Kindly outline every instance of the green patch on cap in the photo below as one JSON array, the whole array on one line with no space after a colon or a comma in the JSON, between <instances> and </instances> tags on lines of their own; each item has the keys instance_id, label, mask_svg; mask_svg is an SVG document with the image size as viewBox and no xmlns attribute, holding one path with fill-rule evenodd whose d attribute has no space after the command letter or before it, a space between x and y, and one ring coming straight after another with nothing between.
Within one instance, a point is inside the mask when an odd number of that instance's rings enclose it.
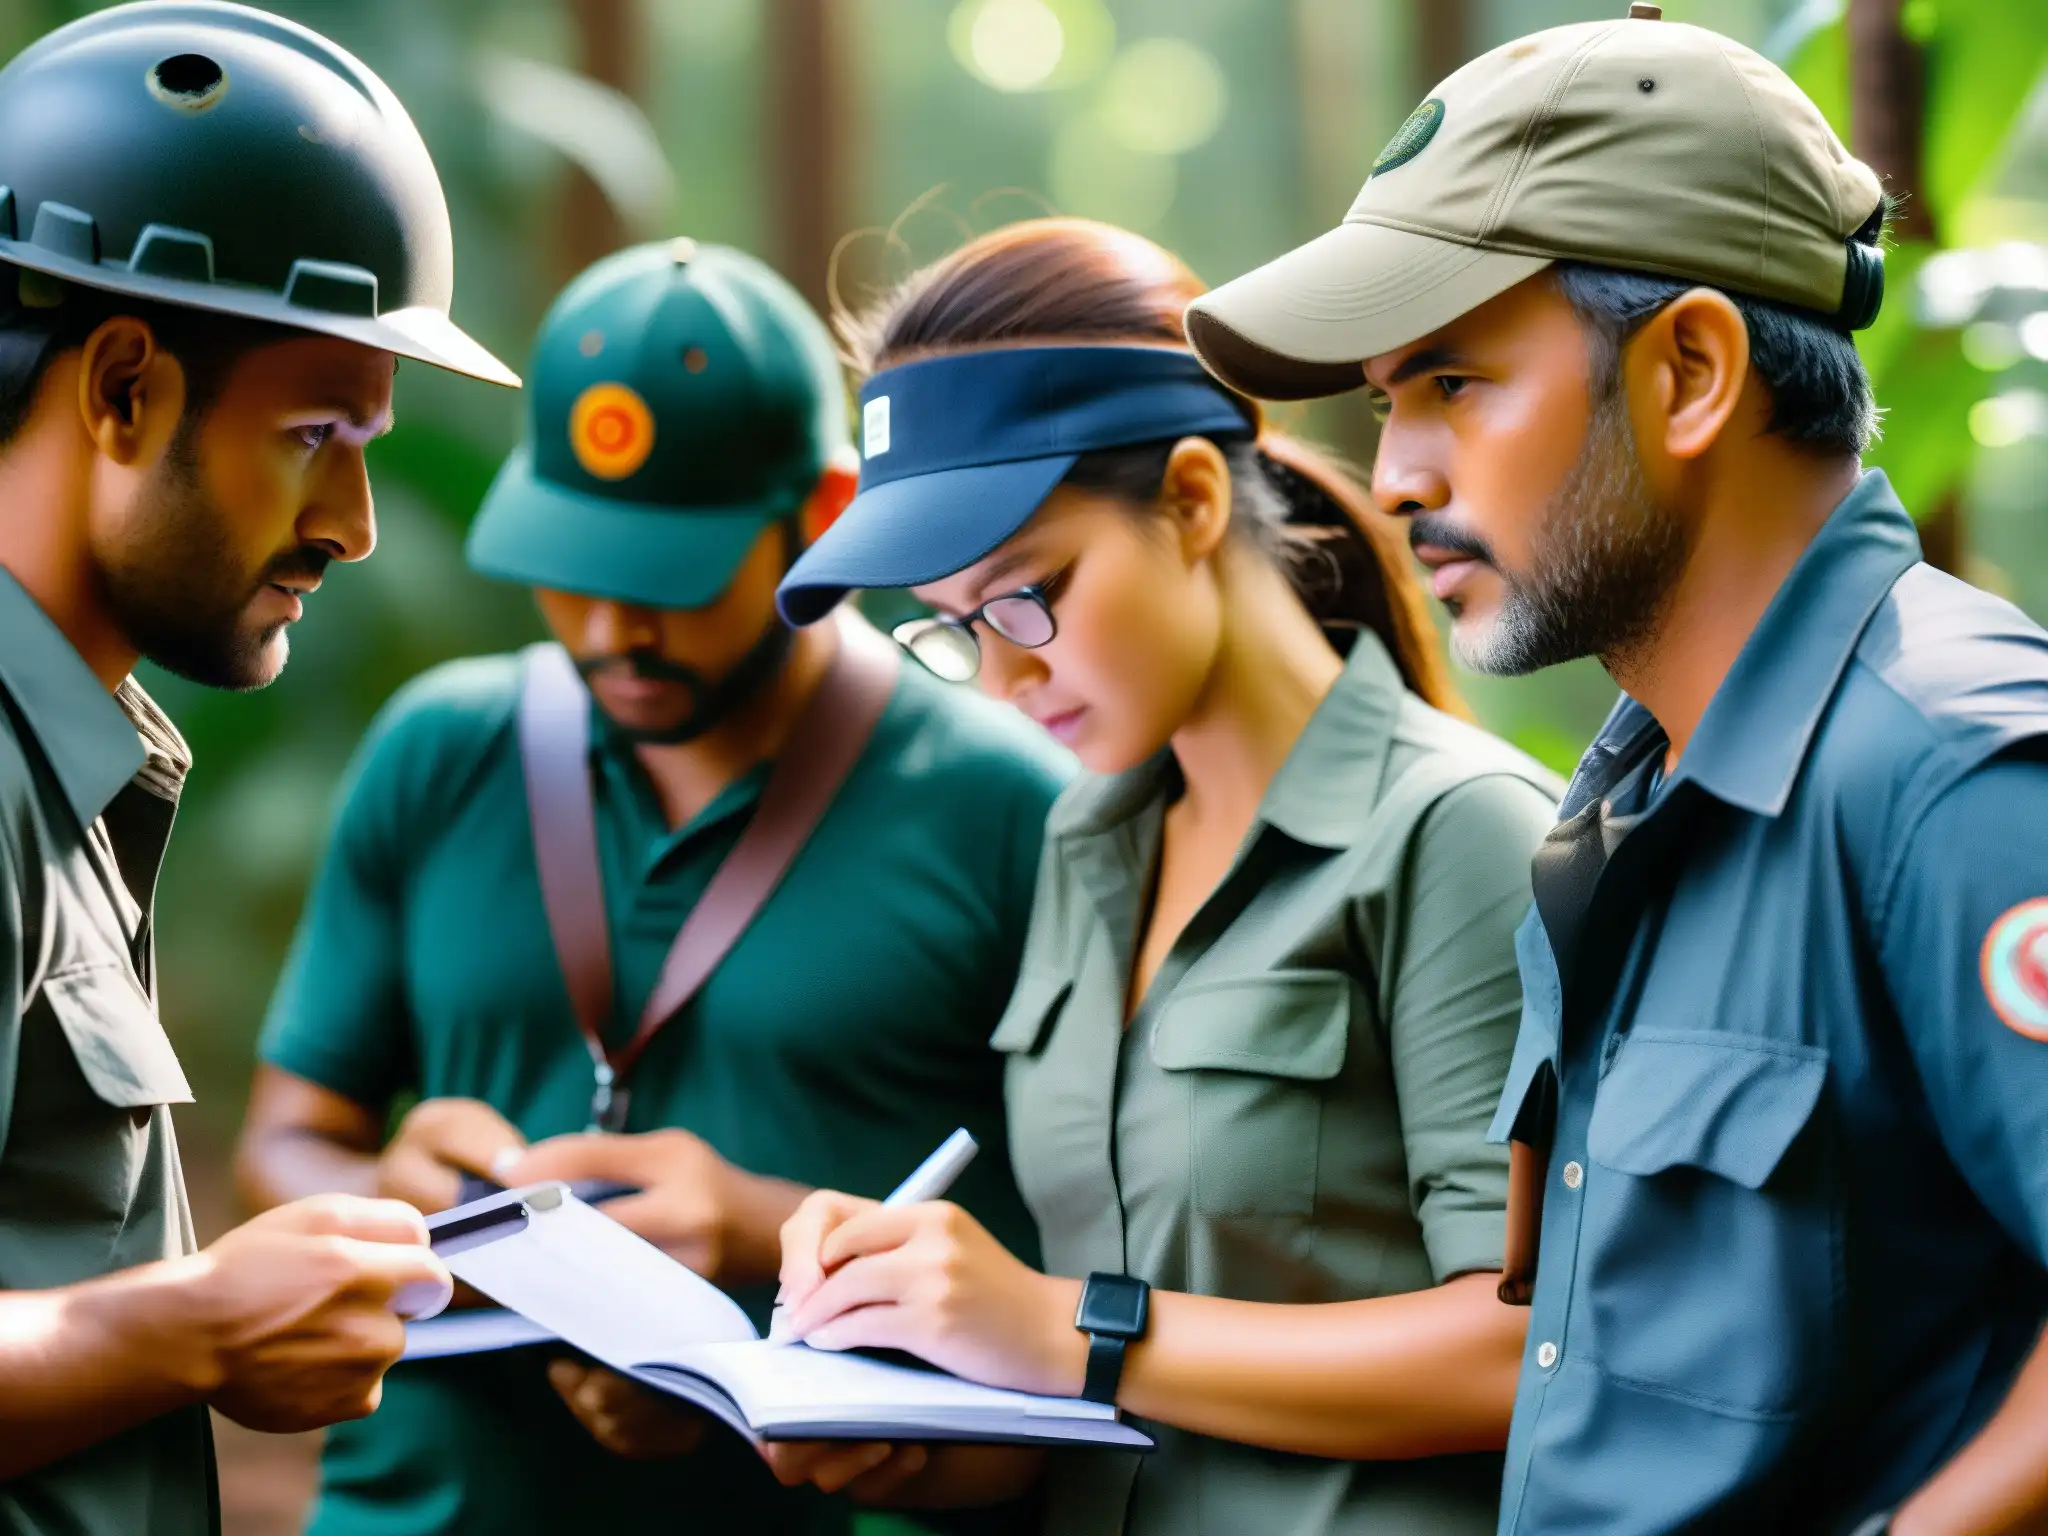
<instances>
[{"instance_id":1,"label":"green patch on cap","mask_svg":"<svg viewBox=\"0 0 2048 1536\"><path fill-rule=\"evenodd\" d=\"M1418 155L1434 137L1444 121L1446 108L1442 99L1430 98L1415 109L1404 122L1373 164L1370 176L1376 176L1407 163Z\"/></svg>"}]
</instances>

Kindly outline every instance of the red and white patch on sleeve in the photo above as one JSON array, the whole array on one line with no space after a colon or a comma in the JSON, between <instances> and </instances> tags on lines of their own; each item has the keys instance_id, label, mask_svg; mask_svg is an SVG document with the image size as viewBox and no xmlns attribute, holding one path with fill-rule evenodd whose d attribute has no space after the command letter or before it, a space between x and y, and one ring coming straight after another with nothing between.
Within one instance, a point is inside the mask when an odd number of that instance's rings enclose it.
<instances>
[{"instance_id":1,"label":"red and white patch on sleeve","mask_svg":"<svg viewBox=\"0 0 2048 1536\"><path fill-rule=\"evenodd\" d=\"M2031 1039L2048 1042L2048 896L2023 902L2008 910L1991 925L1981 949L1980 968L1982 982L1991 1006L2005 1024Z\"/></svg>"}]
</instances>

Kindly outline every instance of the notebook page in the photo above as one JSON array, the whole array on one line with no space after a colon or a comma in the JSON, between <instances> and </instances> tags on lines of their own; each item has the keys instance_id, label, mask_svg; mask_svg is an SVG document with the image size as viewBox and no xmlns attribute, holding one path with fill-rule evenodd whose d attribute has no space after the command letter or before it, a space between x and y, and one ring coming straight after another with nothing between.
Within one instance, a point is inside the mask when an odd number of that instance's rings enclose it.
<instances>
[{"instance_id":1,"label":"notebook page","mask_svg":"<svg viewBox=\"0 0 2048 1536\"><path fill-rule=\"evenodd\" d=\"M967 1425L982 1421L1048 1418L1082 1421L1115 1422L1114 1407L1072 1398L1039 1396L986 1386L943 1374L913 1369L860 1356L768 1343L722 1343L694 1346L663 1358L711 1377L731 1395L753 1423L764 1424L797 1415L817 1418L822 1412L847 1418L886 1421L905 1416Z\"/></svg>"},{"instance_id":2,"label":"notebook page","mask_svg":"<svg viewBox=\"0 0 2048 1536\"><path fill-rule=\"evenodd\" d=\"M494 1308L447 1312L429 1320L406 1323L404 1359L422 1359L502 1350L554 1339L555 1335L549 1330L516 1313Z\"/></svg>"},{"instance_id":3,"label":"notebook page","mask_svg":"<svg viewBox=\"0 0 2048 1536\"><path fill-rule=\"evenodd\" d=\"M516 1234L445 1255L450 1271L500 1305L512 1309L576 1347L623 1371L646 1360L669 1358L693 1345L757 1340L758 1336L744 1312L723 1292L607 1216L566 1194L551 1209L528 1203L528 1225Z\"/></svg>"}]
</instances>

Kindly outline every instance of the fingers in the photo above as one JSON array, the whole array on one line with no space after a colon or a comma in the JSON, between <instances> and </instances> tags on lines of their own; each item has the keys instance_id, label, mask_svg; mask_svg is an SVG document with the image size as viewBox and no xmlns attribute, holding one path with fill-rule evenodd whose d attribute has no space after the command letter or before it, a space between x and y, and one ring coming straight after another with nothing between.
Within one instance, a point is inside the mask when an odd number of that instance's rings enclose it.
<instances>
[{"instance_id":1,"label":"fingers","mask_svg":"<svg viewBox=\"0 0 2048 1536\"><path fill-rule=\"evenodd\" d=\"M875 1304L844 1312L802 1334L802 1342L816 1349L839 1352L856 1349L883 1349L902 1350L923 1357L923 1352L916 1347L919 1336L908 1309L892 1304Z\"/></svg>"},{"instance_id":2,"label":"fingers","mask_svg":"<svg viewBox=\"0 0 2048 1536\"><path fill-rule=\"evenodd\" d=\"M346 1237L366 1242L425 1247L430 1237L424 1220L416 1209L402 1201L329 1193L292 1202L256 1218L272 1228L309 1235Z\"/></svg>"},{"instance_id":3,"label":"fingers","mask_svg":"<svg viewBox=\"0 0 2048 1536\"><path fill-rule=\"evenodd\" d=\"M865 1504L888 1503L903 1485L924 1471L930 1461L930 1451L923 1445L901 1445L894 1448L893 1454L877 1467L854 1478L844 1486L843 1492L855 1502Z\"/></svg>"},{"instance_id":4,"label":"fingers","mask_svg":"<svg viewBox=\"0 0 2048 1536\"><path fill-rule=\"evenodd\" d=\"M565 1357L549 1363L549 1382L581 1423L604 1448L624 1457L643 1459L683 1454L696 1448L706 1428L701 1416L608 1370Z\"/></svg>"},{"instance_id":5,"label":"fingers","mask_svg":"<svg viewBox=\"0 0 2048 1536\"><path fill-rule=\"evenodd\" d=\"M875 1472L889 1462L898 1448L888 1443L836 1442L783 1442L764 1445L761 1452L780 1483L792 1487L810 1484L827 1493L837 1493L864 1476Z\"/></svg>"},{"instance_id":6,"label":"fingers","mask_svg":"<svg viewBox=\"0 0 2048 1536\"><path fill-rule=\"evenodd\" d=\"M457 1203L461 1192L461 1176L453 1166L440 1161L427 1150L416 1144L394 1141L379 1159L377 1174L379 1192L388 1197L401 1200L423 1212L432 1213L447 1209Z\"/></svg>"},{"instance_id":7,"label":"fingers","mask_svg":"<svg viewBox=\"0 0 2048 1536\"><path fill-rule=\"evenodd\" d=\"M875 1205L837 1226L821 1243L819 1257L822 1266L828 1273L854 1259L898 1248L953 1209L937 1201L924 1204L894 1207Z\"/></svg>"},{"instance_id":8,"label":"fingers","mask_svg":"<svg viewBox=\"0 0 2048 1536\"><path fill-rule=\"evenodd\" d=\"M550 1138L525 1149L502 1167L502 1182L513 1187L556 1180L607 1179L634 1184L646 1163L646 1153L638 1138L600 1133L574 1133Z\"/></svg>"},{"instance_id":9,"label":"fingers","mask_svg":"<svg viewBox=\"0 0 2048 1536\"><path fill-rule=\"evenodd\" d=\"M495 1179L525 1145L522 1134L496 1110L478 1100L432 1100L414 1112L429 1112L420 1130L429 1150L441 1163L473 1174Z\"/></svg>"},{"instance_id":10,"label":"fingers","mask_svg":"<svg viewBox=\"0 0 2048 1536\"><path fill-rule=\"evenodd\" d=\"M784 1338L817 1342L812 1336L841 1316L859 1309L892 1306L905 1300L907 1288L915 1282L920 1271L911 1253L898 1249L852 1261L829 1274L802 1302L787 1306L783 1319Z\"/></svg>"},{"instance_id":11,"label":"fingers","mask_svg":"<svg viewBox=\"0 0 2048 1536\"><path fill-rule=\"evenodd\" d=\"M401 1293L415 1298L439 1294L442 1306L453 1292L454 1280L442 1262L427 1247L370 1241L345 1236L334 1239L357 1271L351 1289L374 1304L396 1310Z\"/></svg>"},{"instance_id":12,"label":"fingers","mask_svg":"<svg viewBox=\"0 0 2048 1536\"><path fill-rule=\"evenodd\" d=\"M792 1305L806 1298L827 1273L820 1254L826 1240L840 1225L862 1212L875 1207L876 1203L834 1191L818 1190L807 1196L781 1228L780 1301Z\"/></svg>"}]
</instances>

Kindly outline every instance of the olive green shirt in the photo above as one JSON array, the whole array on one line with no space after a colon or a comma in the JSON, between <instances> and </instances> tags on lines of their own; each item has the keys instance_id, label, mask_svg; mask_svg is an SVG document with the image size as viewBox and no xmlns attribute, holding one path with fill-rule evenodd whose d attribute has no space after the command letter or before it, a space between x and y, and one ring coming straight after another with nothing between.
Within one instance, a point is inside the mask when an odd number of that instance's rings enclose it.
<instances>
[{"instance_id":1,"label":"olive green shirt","mask_svg":"<svg viewBox=\"0 0 2048 1536\"><path fill-rule=\"evenodd\" d=\"M50 1289L190 1252L196 1247L169 1107L193 1097L156 1013L150 912L154 886L190 757L176 731L132 680L111 696L62 634L11 575L0 569L0 1290ZM10 1536L191 1536L219 1530L207 1410L196 1405L131 1429L64 1460L0 1485L0 1532Z\"/></svg>"},{"instance_id":2,"label":"olive green shirt","mask_svg":"<svg viewBox=\"0 0 2048 1536\"><path fill-rule=\"evenodd\" d=\"M697 996L655 1036L629 1080L628 1132L683 1126L741 1168L880 1198L959 1125L985 1147L954 1193L1006 1241L1033 1251L1031 1224L1006 1165L1001 1063L985 1043L1015 983L1048 811L1072 770L1071 758L1017 714L906 665L876 730L794 863ZM457 661L417 678L384 710L359 754L260 1047L265 1060L383 1113L399 1092L484 1099L533 1140L586 1127L593 1072L552 946L535 863L516 725L522 661L503 655ZM630 1462L604 1451L570 1415L544 1376L555 1346L405 1364L389 1373L379 1413L329 1431L312 1536L506 1536L553 1531L662 1536L685 1530L845 1536L853 1506L778 1485L748 1445L718 1430L690 1457ZM613 1041L629 1039L679 928L759 807L766 769L742 777L684 826L672 829L634 750L596 717L590 747L596 829L616 976ZM762 1286L737 1298L763 1325L773 1288ZM1008 1515L965 1520L977 1532L1010 1526Z\"/></svg>"},{"instance_id":3,"label":"olive green shirt","mask_svg":"<svg viewBox=\"0 0 2048 1536\"><path fill-rule=\"evenodd\" d=\"M1180 784L1170 753L1124 775L1077 781L1051 816L1020 986L992 1041L1006 1054L1013 1161L1051 1273L1128 1272L1160 1289L1271 1303L1326 1303L1413 1291L1502 1264L1507 1155L1484 1140L1511 1056L1521 1003L1512 935L1530 902L1530 859L1552 822L1559 785L1550 773L1483 732L1431 709L1405 690L1382 645L1365 634L1274 780L1233 867L1175 944L1127 1028L1124 1004L1167 809ZM1056 1453L1049 1473L1047 1530L1061 1536L1346 1536L1493 1531L1499 1494L1498 1456L1361 1464L1281 1454L1155 1426L1156 1454Z\"/></svg>"}]
</instances>

